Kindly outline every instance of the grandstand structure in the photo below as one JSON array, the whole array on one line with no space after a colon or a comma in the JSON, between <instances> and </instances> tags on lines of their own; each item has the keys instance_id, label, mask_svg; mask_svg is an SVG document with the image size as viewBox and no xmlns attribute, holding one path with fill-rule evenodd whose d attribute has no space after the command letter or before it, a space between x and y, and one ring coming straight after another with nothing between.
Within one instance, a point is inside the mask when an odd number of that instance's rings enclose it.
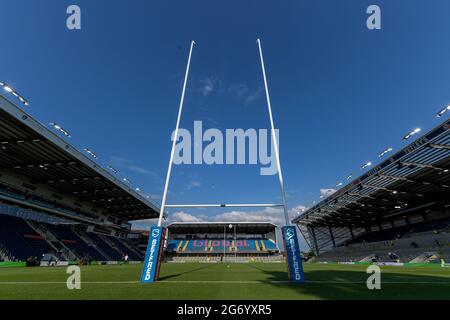
<instances>
[{"instance_id":1,"label":"grandstand structure","mask_svg":"<svg viewBox=\"0 0 450 320\"><path fill-rule=\"evenodd\" d=\"M0 260L13 261L23 261L34 257L51 256L58 260L68 261L73 260L119 261L127 254L130 260L143 261L143 253L130 242L127 236L131 229L129 221L133 220L158 217L159 210L156 206L117 177L71 145L4 97L0 95Z\"/></svg>"},{"instance_id":2,"label":"grandstand structure","mask_svg":"<svg viewBox=\"0 0 450 320\"><path fill-rule=\"evenodd\" d=\"M416 262L426 263L441 259L450 259L450 119L442 123L373 168L298 216L293 221L298 227L315 254L314 261L354 262L372 261L393 263Z\"/></svg>"},{"instance_id":3,"label":"grandstand structure","mask_svg":"<svg viewBox=\"0 0 450 320\"><path fill-rule=\"evenodd\" d=\"M222 261L235 262L241 262L260 261L264 262L275 261L282 261L277 243L277 226L269 222L178 222L170 224L167 228L168 232L166 241L165 252L166 259L170 262L186 262L190 261L209 262L218 262Z\"/></svg>"}]
</instances>

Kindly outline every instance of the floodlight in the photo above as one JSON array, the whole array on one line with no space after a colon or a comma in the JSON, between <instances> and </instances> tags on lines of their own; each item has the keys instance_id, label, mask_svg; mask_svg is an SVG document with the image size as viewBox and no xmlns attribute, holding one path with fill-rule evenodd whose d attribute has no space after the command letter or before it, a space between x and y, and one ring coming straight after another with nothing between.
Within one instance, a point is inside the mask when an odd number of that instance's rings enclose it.
<instances>
[{"instance_id":1,"label":"floodlight","mask_svg":"<svg viewBox=\"0 0 450 320\"><path fill-rule=\"evenodd\" d=\"M0 81L0 86L2 86L5 91L12 94L13 95L20 100L23 104L27 106L29 105L28 101L24 98L16 91L9 85L7 83Z\"/></svg>"},{"instance_id":2,"label":"floodlight","mask_svg":"<svg viewBox=\"0 0 450 320\"><path fill-rule=\"evenodd\" d=\"M450 105L447 106L440 111L436 114L436 117L440 117L445 113L448 111L450 111Z\"/></svg>"},{"instance_id":3,"label":"floodlight","mask_svg":"<svg viewBox=\"0 0 450 320\"><path fill-rule=\"evenodd\" d=\"M364 169L372 165L372 164L370 161L366 163L361 166L361 169Z\"/></svg>"},{"instance_id":4,"label":"floodlight","mask_svg":"<svg viewBox=\"0 0 450 320\"><path fill-rule=\"evenodd\" d=\"M394 148L390 147L388 148L387 148L381 152L381 153L377 156L381 158L382 157L386 154L392 151L393 149Z\"/></svg>"},{"instance_id":5,"label":"floodlight","mask_svg":"<svg viewBox=\"0 0 450 320\"><path fill-rule=\"evenodd\" d=\"M108 165L107 168L112 171L116 174L119 172L114 168L112 166Z\"/></svg>"},{"instance_id":6,"label":"floodlight","mask_svg":"<svg viewBox=\"0 0 450 320\"><path fill-rule=\"evenodd\" d=\"M404 140L407 140L408 139L415 134L421 131L421 129L420 128L416 128L403 137Z\"/></svg>"},{"instance_id":7,"label":"floodlight","mask_svg":"<svg viewBox=\"0 0 450 320\"><path fill-rule=\"evenodd\" d=\"M96 159L98 159L98 157L93 151L86 147L86 148L83 149L90 155Z\"/></svg>"},{"instance_id":8,"label":"floodlight","mask_svg":"<svg viewBox=\"0 0 450 320\"><path fill-rule=\"evenodd\" d=\"M69 138L71 137L70 133L61 126L58 124L54 122L50 123L50 125L54 127L54 128L62 133L67 137Z\"/></svg>"}]
</instances>

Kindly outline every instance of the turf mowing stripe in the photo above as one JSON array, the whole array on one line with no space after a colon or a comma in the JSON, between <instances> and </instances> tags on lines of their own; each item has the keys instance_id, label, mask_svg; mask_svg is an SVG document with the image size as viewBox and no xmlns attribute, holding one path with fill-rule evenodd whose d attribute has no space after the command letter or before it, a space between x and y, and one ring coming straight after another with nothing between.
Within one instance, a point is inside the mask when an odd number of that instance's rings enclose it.
<instances>
[{"instance_id":1,"label":"turf mowing stripe","mask_svg":"<svg viewBox=\"0 0 450 320\"><path fill-rule=\"evenodd\" d=\"M224 281L204 280L206 281L196 280L184 280L177 281L173 280L171 281L160 281L157 283L169 283L180 284L184 283L189 284L212 284L216 283L221 284L265 284L270 283L291 284L295 284L289 281ZM416 281L412 282L408 281L383 281L382 284L439 284L450 285L450 282L434 281ZM315 280L307 281L307 283L339 284L365 284L365 281L337 281ZM140 283L140 281L82 281L81 284L133 284ZM0 282L0 285L13 285L46 284L66 284L66 282Z\"/></svg>"}]
</instances>

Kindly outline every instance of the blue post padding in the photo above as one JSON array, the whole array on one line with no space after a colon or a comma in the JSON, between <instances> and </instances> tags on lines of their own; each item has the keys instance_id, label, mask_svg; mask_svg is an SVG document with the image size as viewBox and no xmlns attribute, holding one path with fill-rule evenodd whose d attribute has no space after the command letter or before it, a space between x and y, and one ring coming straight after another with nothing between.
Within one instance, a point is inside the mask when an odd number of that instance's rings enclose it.
<instances>
[{"instance_id":1,"label":"blue post padding","mask_svg":"<svg viewBox=\"0 0 450 320\"><path fill-rule=\"evenodd\" d=\"M294 226L286 226L282 228L283 240L286 254L286 258L288 266L288 270L289 280L292 282L296 282L300 283L304 282L304 273L303 269L301 256L298 241L296 229Z\"/></svg>"},{"instance_id":2,"label":"blue post padding","mask_svg":"<svg viewBox=\"0 0 450 320\"><path fill-rule=\"evenodd\" d=\"M162 238L164 231L162 227L152 226L149 235L149 240L145 258L144 265L141 277L141 283L151 283L155 282L158 276L159 270L160 261L162 252Z\"/></svg>"}]
</instances>

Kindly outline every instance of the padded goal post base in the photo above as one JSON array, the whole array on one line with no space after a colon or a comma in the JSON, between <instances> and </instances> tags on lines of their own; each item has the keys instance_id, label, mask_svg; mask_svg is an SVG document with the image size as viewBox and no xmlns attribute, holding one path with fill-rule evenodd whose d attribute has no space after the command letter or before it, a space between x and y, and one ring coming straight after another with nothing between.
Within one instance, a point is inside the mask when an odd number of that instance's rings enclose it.
<instances>
[{"instance_id":1,"label":"padded goal post base","mask_svg":"<svg viewBox=\"0 0 450 320\"><path fill-rule=\"evenodd\" d=\"M288 277L291 282L302 283L304 282L304 273L303 269L302 262L296 229L294 226L286 226L282 228L282 233L286 259L288 270Z\"/></svg>"},{"instance_id":2,"label":"padded goal post base","mask_svg":"<svg viewBox=\"0 0 450 320\"><path fill-rule=\"evenodd\" d=\"M152 226L150 230L149 236L149 240L146 252L143 269L141 277L141 283L153 283L157 281L159 274L162 257L166 231L165 227Z\"/></svg>"}]
</instances>

